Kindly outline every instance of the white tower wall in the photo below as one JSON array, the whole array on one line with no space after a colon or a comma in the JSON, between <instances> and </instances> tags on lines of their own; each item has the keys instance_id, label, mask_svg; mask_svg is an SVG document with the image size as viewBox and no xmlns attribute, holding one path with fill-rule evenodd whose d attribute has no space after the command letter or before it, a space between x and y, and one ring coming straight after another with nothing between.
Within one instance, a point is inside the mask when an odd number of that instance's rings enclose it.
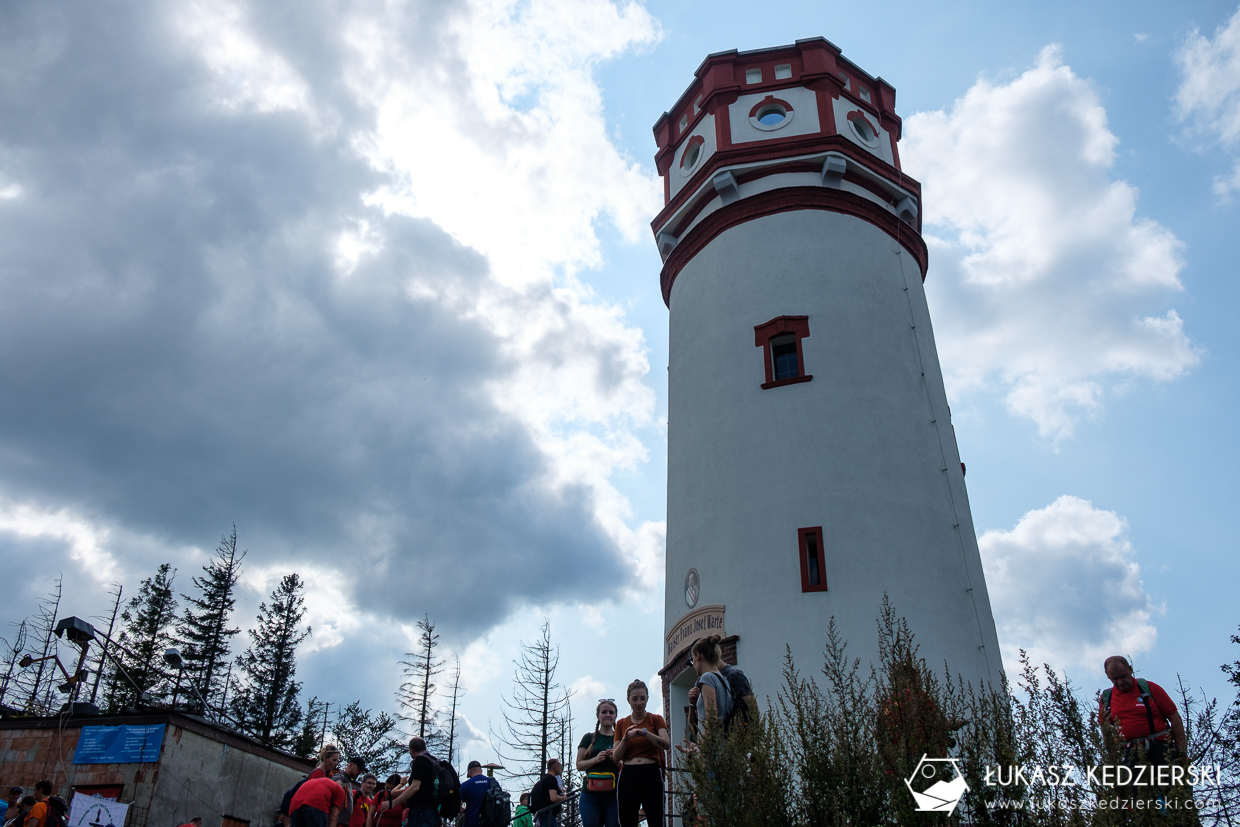
<instances>
[{"instance_id":1,"label":"white tower wall","mask_svg":"<svg viewBox=\"0 0 1240 827\"><path fill-rule=\"evenodd\" d=\"M854 655L877 660L876 618L884 593L909 620L931 665L947 660L954 671L972 680L998 678L999 653L919 270L884 232L859 218L821 210L798 210L762 217L726 230L681 269L670 297L669 464L666 615L669 627L689 611L682 585L690 567L700 572L700 605L724 605L727 633L739 635L737 656L760 696L776 693L786 643L805 672L820 668L828 618L834 616ZM764 390L764 350L754 344L753 327L781 315L808 315L809 336L802 341L803 369L813 380ZM824 533L827 591L803 592L797 529L820 526ZM670 698L672 711L683 705L684 686Z\"/></svg>"}]
</instances>

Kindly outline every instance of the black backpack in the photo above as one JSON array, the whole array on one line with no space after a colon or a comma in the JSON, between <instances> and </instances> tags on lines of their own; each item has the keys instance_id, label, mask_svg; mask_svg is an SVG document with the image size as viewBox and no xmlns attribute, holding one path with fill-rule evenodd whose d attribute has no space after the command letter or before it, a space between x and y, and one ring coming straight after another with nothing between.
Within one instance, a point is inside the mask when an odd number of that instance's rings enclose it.
<instances>
[{"instance_id":1,"label":"black backpack","mask_svg":"<svg viewBox=\"0 0 1240 827\"><path fill-rule=\"evenodd\" d=\"M459 777L449 762L437 760L434 756L429 756L435 773L435 805L441 818L455 819L460 815L461 805Z\"/></svg>"},{"instance_id":2,"label":"black backpack","mask_svg":"<svg viewBox=\"0 0 1240 827\"><path fill-rule=\"evenodd\" d=\"M285 816L290 816L289 809L293 798L302 785L307 780L308 776L303 776L303 778L286 791L282 797L279 809L279 814Z\"/></svg>"},{"instance_id":3,"label":"black backpack","mask_svg":"<svg viewBox=\"0 0 1240 827\"><path fill-rule=\"evenodd\" d=\"M46 827L67 827L69 809L67 804L64 799L57 795L48 797L47 802L49 806L51 817L54 821Z\"/></svg>"},{"instance_id":4,"label":"black backpack","mask_svg":"<svg viewBox=\"0 0 1240 827\"><path fill-rule=\"evenodd\" d=\"M731 698L731 706L723 722L723 727L725 732L729 730L733 722L739 717L747 721L752 720L754 711L748 699L753 696L752 686L745 674L737 667L730 665L724 665L720 671L729 690Z\"/></svg>"},{"instance_id":5,"label":"black backpack","mask_svg":"<svg viewBox=\"0 0 1240 827\"><path fill-rule=\"evenodd\" d=\"M511 798L508 792L504 791L497 780L489 778L489 786L482 803L481 812L481 827L508 827L512 818Z\"/></svg>"}]
</instances>

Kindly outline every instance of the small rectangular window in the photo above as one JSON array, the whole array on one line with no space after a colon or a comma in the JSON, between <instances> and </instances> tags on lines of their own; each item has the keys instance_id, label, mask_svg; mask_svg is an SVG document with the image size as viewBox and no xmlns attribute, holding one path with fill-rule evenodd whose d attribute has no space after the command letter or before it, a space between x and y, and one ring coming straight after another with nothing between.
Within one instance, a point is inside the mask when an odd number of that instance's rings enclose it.
<instances>
[{"instance_id":1,"label":"small rectangular window","mask_svg":"<svg viewBox=\"0 0 1240 827\"><path fill-rule=\"evenodd\" d=\"M869 90L865 88L860 88L859 91L860 96L863 100L867 102L871 102L871 96Z\"/></svg>"},{"instance_id":2,"label":"small rectangular window","mask_svg":"<svg viewBox=\"0 0 1240 827\"><path fill-rule=\"evenodd\" d=\"M703 100L703 96L699 95L695 100L693 106L694 113L695 115L700 112Z\"/></svg>"},{"instance_id":3,"label":"small rectangular window","mask_svg":"<svg viewBox=\"0 0 1240 827\"><path fill-rule=\"evenodd\" d=\"M849 77L842 72L838 74L843 83L844 90L850 89L850 84Z\"/></svg>"},{"instance_id":4,"label":"small rectangular window","mask_svg":"<svg viewBox=\"0 0 1240 827\"><path fill-rule=\"evenodd\" d=\"M682 115L679 121L679 130L682 134L685 131L688 125L688 115Z\"/></svg>"},{"instance_id":5,"label":"small rectangular window","mask_svg":"<svg viewBox=\"0 0 1240 827\"><path fill-rule=\"evenodd\" d=\"M788 79L792 77L792 68L790 64L781 64L774 67L775 77L777 79Z\"/></svg>"},{"instance_id":6,"label":"small rectangular window","mask_svg":"<svg viewBox=\"0 0 1240 827\"><path fill-rule=\"evenodd\" d=\"M802 592L828 591L825 561L825 545L821 526L798 529L798 545L802 586Z\"/></svg>"},{"instance_id":7,"label":"small rectangular window","mask_svg":"<svg viewBox=\"0 0 1240 827\"><path fill-rule=\"evenodd\" d=\"M810 381L813 376L806 373L806 364L802 342L809 334L808 317L803 315L795 316L784 315L755 326L755 346L763 349L765 381L760 384L763 390Z\"/></svg>"},{"instance_id":8,"label":"small rectangular window","mask_svg":"<svg viewBox=\"0 0 1240 827\"><path fill-rule=\"evenodd\" d=\"M761 83L763 79L762 70L761 68L746 69L746 84L756 84Z\"/></svg>"}]
</instances>

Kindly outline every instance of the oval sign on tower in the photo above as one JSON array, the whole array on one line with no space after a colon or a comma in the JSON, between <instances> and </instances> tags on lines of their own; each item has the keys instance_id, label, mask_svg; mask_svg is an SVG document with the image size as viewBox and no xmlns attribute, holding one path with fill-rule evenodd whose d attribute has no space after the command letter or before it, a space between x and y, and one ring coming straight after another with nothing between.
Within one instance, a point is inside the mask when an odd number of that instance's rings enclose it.
<instances>
[{"instance_id":1,"label":"oval sign on tower","mask_svg":"<svg viewBox=\"0 0 1240 827\"><path fill-rule=\"evenodd\" d=\"M690 568L686 574L684 590L685 598L688 607L691 609L696 606L700 592L700 584L699 575L695 568Z\"/></svg>"}]
</instances>

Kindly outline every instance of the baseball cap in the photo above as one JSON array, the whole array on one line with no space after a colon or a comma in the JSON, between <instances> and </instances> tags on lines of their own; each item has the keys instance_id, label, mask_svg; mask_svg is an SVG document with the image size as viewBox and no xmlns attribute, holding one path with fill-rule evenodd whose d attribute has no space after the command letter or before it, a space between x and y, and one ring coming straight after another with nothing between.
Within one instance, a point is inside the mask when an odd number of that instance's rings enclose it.
<instances>
[{"instance_id":1,"label":"baseball cap","mask_svg":"<svg viewBox=\"0 0 1240 827\"><path fill-rule=\"evenodd\" d=\"M469 762L467 766L467 770L475 768L481 768L481 764L478 760L474 760Z\"/></svg>"},{"instance_id":2,"label":"baseball cap","mask_svg":"<svg viewBox=\"0 0 1240 827\"><path fill-rule=\"evenodd\" d=\"M360 771L364 772L367 771L366 763L364 758L360 756L354 756L348 760L347 764L352 764L358 767Z\"/></svg>"}]
</instances>

